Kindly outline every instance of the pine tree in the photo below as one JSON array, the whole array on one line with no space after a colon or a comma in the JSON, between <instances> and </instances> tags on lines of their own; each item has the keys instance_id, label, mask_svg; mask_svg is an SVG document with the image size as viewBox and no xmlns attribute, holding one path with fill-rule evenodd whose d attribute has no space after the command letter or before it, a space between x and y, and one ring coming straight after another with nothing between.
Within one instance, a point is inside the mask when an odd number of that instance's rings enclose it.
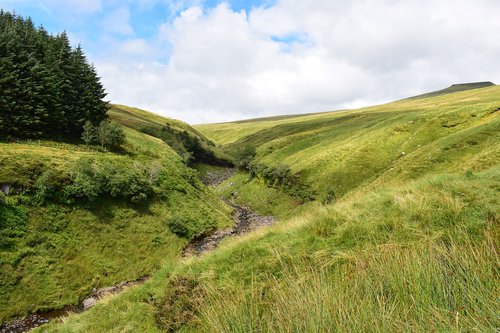
<instances>
[{"instance_id":1,"label":"pine tree","mask_svg":"<svg viewBox=\"0 0 500 333\"><path fill-rule=\"evenodd\" d=\"M94 67L89 64L80 46L73 49L65 32L55 36L49 34L41 27L36 29L31 19L0 11L0 139L17 138L33 138L44 137L59 138L68 137L79 138L87 121L95 126L105 120L108 107L104 99L106 94Z\"/></svg>"}]
</instances>

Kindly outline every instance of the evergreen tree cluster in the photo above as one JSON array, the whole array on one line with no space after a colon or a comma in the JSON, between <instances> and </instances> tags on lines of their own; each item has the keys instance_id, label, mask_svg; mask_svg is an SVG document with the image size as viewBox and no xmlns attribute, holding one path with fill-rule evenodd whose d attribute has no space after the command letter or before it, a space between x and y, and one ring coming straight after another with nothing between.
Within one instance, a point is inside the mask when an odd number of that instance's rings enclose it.
<instances>
[{"instance_id":1,"label":"evergreen tree cluster","mask_svg":"<svg viewBox=\"0 0 500 333\"><path fill-rule=\"evenodd\" d=\"M87 60L80 46L72 49L66 32L53 36L41 27L36 28L31 20L8 12L0 11L0 138L7 139L48 137L53 138L80 138L84 123L88 121L97 125L106 118L107 104L103 99L106 94L94 67Z\"/></svg>"}]
</instances>

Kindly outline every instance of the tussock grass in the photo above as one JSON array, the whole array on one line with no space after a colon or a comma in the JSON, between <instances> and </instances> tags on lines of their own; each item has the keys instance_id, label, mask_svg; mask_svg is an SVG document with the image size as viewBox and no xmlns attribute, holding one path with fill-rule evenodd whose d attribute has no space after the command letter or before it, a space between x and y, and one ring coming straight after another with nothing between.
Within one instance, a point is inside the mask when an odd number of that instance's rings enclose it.
<instances>
[{"instance_id":1,"label":"tussock grass","mask_svg":"<svg viewBox=\"0 0 500 333\"><path fill-rule=\"evenodd\" d=\"M403 331L422 332L426 331L461 332L465 331L494 332L498 325L498 270L499 202L495 195L499 184L497 168L468 178L464 175L433 176L402 186L382 188L369 194L347 196L337 203L282 224L242 240L229 241L226 246L198 261L191 263L185 274L199 277L207 295L196 318L183 327L184 331L231 332L399 332Z\"/></svg>"},{"instance_id":2,"label":"tussock grass","mask_svg":"<svg viewBox=\"0 0 500 333\"><path fill-rule=\"evenodd\" d=\"M500 306L497 298L499 293L497 264L499 259L496 246L491 238L479 243L469 240L460 244L431 241L419 244L407 245L391 244L368 249L361 253L339 256L334 266L329 262L319 265L312 265L307 260L281 266L286 272L282 277L269 279L265 286L252 284L244 286L244 292L223 290L209 286L207 290L209 304L199 315L200 324L195 331L212 332L421 332L495 332L500 324L498 317Z\"/></svg>"},{"instance_id":3,"label":"tussock grass","mask_svg":"<svg viewBox=\"0 0 500 333\"><path fill-rule=\"evenodd\" d=\"M219 185L218 191L227 197L250 203L262 212L275 214L281 218L278 224L241 237L226 240L212 253L163 268L148 284L113 299L106 305L70 318L62 324L53 323L39 331L52 332L158 331L160 323L174 324L178 332L497 332L500 326L499 284L500 194L499 87L491 87L415 100L407 100L359 110L201 126L197 127L207 136L224 144L228 152L252 143L257 149L257 161L271 165L286 163L321 196L331 190L336 194L332 204L320 205L321 200L295 208L291 198L241 173Z\"/></svg>"}]
</instances>

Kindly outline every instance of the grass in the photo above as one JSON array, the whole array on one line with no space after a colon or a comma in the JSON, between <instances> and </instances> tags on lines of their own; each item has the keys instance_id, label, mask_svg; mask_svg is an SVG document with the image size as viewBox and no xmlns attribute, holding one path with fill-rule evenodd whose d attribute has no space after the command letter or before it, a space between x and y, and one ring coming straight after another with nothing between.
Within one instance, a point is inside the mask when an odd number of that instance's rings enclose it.
<instances>
[{"instance_id":1,"label":"grass","mask_svg":"<svg viewBox=\"0 0 500 333\"><path fill-rule=\"evenodd\" d=\"M278 224L241 237L225 240L218 249L199 258L192 258L165 266L145 285L113 298L83 314L69 317L62 323L52 323L37 332L116 332L131 331L228 332L497 332L500 326L498 301L500 218L499 87L489 87L417 100L407 100L359 110L197 127L211 138L218 138L227 151L235 151L250 143L257 147L257 162L271 164L286 163L315 189L319 200L332 188L337 196L330 204L323 205L320 200L293 208L292 199L276 189L264 186L262 180L240 173L220 185L216 190L223 195L281 217Z\"/></svg>"},{"instance_id":2,"label":"grass","mask_svg":"<svg viewBox=\"0 0 500 333\"><path fill-rule=\"evenodd\" d=\"M368 194L354 191L333 205L313 207L302 215L250 235L228 241L216 251L203 257L163 268L148 284L112 299L107 303L80 316L69 317L63 324L53 323L39 330L44 332L155 331L160 323L166 327L177 327L180 332L289 332L360 331L375 332L428 331L461 332L465 331L494 332L498 325L498 237L500 232L498 211L499 169L495 168L469 177L465 175L431 176L404 185L381 188ZM140 311L142 320L137 320L135 311ZM181 281L189 281L194 291ZM172 318L185 318L180 323Z\"/></svg>"},{"instance_id":3,"label":"grass","mask_svg":"<svg viewBox=\"0 0 500 333\"><path fill-rule=\"evenodd\" d=\"M195 172L184 165L180 156L162 141L129 128L125 128L127 142L119 152L108 152L84 145L45 141L28 141L20 143L0 143L0 184L9 184L14 190L7 198L7 203L0 207L0 323L10 318L78 303L95 288L107 286L151 274L167 264L178 261L183 248L189 241L173 234L167 226L167 221L173 216L188 217L202 229L208 224L221 228L231 225L230 208L221 203L217 197L197 180ZM36 187L41 176L48 170L52 170L59 182L65 184L81 158L91 158L100 163L109 161L125 170L135 170L141 165L164 174L161 191L163 195L135 205L119 198L103 197L93 203L82 200L66 203L64 199L40 203L34 201ZM56 193L56 198L63 196Z\"/></svg>"},{"instance_id":4,"label":"grass","mask_svg":"<svg viewBox=\"0 0 500 333\"><path fill-rule=\"evenodd\" d=\"M272 166L288 164L294 174L300 175L301 180L312 188L320 201L327 193L332 192L339 197L358 187L370 183L384 174L383 182L415 179L429 173L464 172L468 169L481 170L497 163L500 126L499 112L500 106L500 87L494 86L423 99L405 100L383 105L356 110L325 113L274 120L257 120L253 122L216 124L199 126L199 130L216 142L224 143L223 148L232 154L245 145L257 147L257 162Z\"/></svg>"},{"instance_id":5,"label":"grass","mask_svg":"<svg viewBox=\"0 0 500 333\"><path fill-rule=\"evenodd\" d=\"M413 97L410 98L415 99L429 98L452 93L469 90L482 88L489 87L495 85L491 82L474 82L476 83L455 84L447 88L433 92L420 95Z\"/></svg>"},{"instance_id":6,"label":"grass","mask_svg":"<svg viewBox=\"0 0 500 333\"><path fill-rule=\"evenodd\" d=\"M209 162L225 163L230 160L230 157L224 153L200 132L188 124L176 119L166 118L147 111L131 107L120 105L111 105L108 115L113 120L123 125L141 132L149 134L155 134L158 138L162 139L161 135L167 135L170 142L167 142L170 146L179 152L183 151L185 153L194 147L183 147L186 143L181 139L181 134L185 133L199 144L199 149L205 152L205 155L212 155L215 157L214 161L210 160ZM166 125L169 129L169 133L173 131L174 135L169 135L162 131ZM194 161L197 162L205 162L203 161Z\"/></svg>"}]
</instances>

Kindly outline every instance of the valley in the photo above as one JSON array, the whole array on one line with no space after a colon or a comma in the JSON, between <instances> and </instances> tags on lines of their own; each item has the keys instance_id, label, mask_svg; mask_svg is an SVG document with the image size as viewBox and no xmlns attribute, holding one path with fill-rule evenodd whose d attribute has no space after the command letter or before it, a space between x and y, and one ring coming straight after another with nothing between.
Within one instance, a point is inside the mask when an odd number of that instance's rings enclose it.
<instances>
[{"instance_id":1,"label":"valley","mask_svg":"<svg viewBox=\"0 0 500 333\"><path fill-rule=\"evenodd\" d=\"M0 333L122 333L126 332L231 333L301 333L500 332L500 86L488 80L500 80L495 41L500 5L493 1L432 2L412 1L79 1L6 1L0 7Z\"/></svg>"},{"instance_id":2,"label":"valley","mask_svg":"<svg viewBox=\"0 0 500 333\"><path fill-rule=\"evenodd\" d=\"M222 197L245 223L233 227L227 222L186 248L183 259L181 246L176 257L164 262L145 283L103 300L87 311L38 327L34 332L109 332L126 330L152 332L175 331L183 332L318 331L466 331L494 332L498 326L498 289L499 189L500 130L498 86L492 86L414 100L410 99L364 109L231 123L196 126L200 134L224 145L215 145L220 156L234 156L234 163L240 165L238 173L226 168L196 163L200 179L208 181L206 191L215 198ZM240 234L247 222L254 218L268 226ZM259 216L274 216L278 222L273 221ZM258 215L244 208L251 207Z\"/></svg>"}]
</instances>

